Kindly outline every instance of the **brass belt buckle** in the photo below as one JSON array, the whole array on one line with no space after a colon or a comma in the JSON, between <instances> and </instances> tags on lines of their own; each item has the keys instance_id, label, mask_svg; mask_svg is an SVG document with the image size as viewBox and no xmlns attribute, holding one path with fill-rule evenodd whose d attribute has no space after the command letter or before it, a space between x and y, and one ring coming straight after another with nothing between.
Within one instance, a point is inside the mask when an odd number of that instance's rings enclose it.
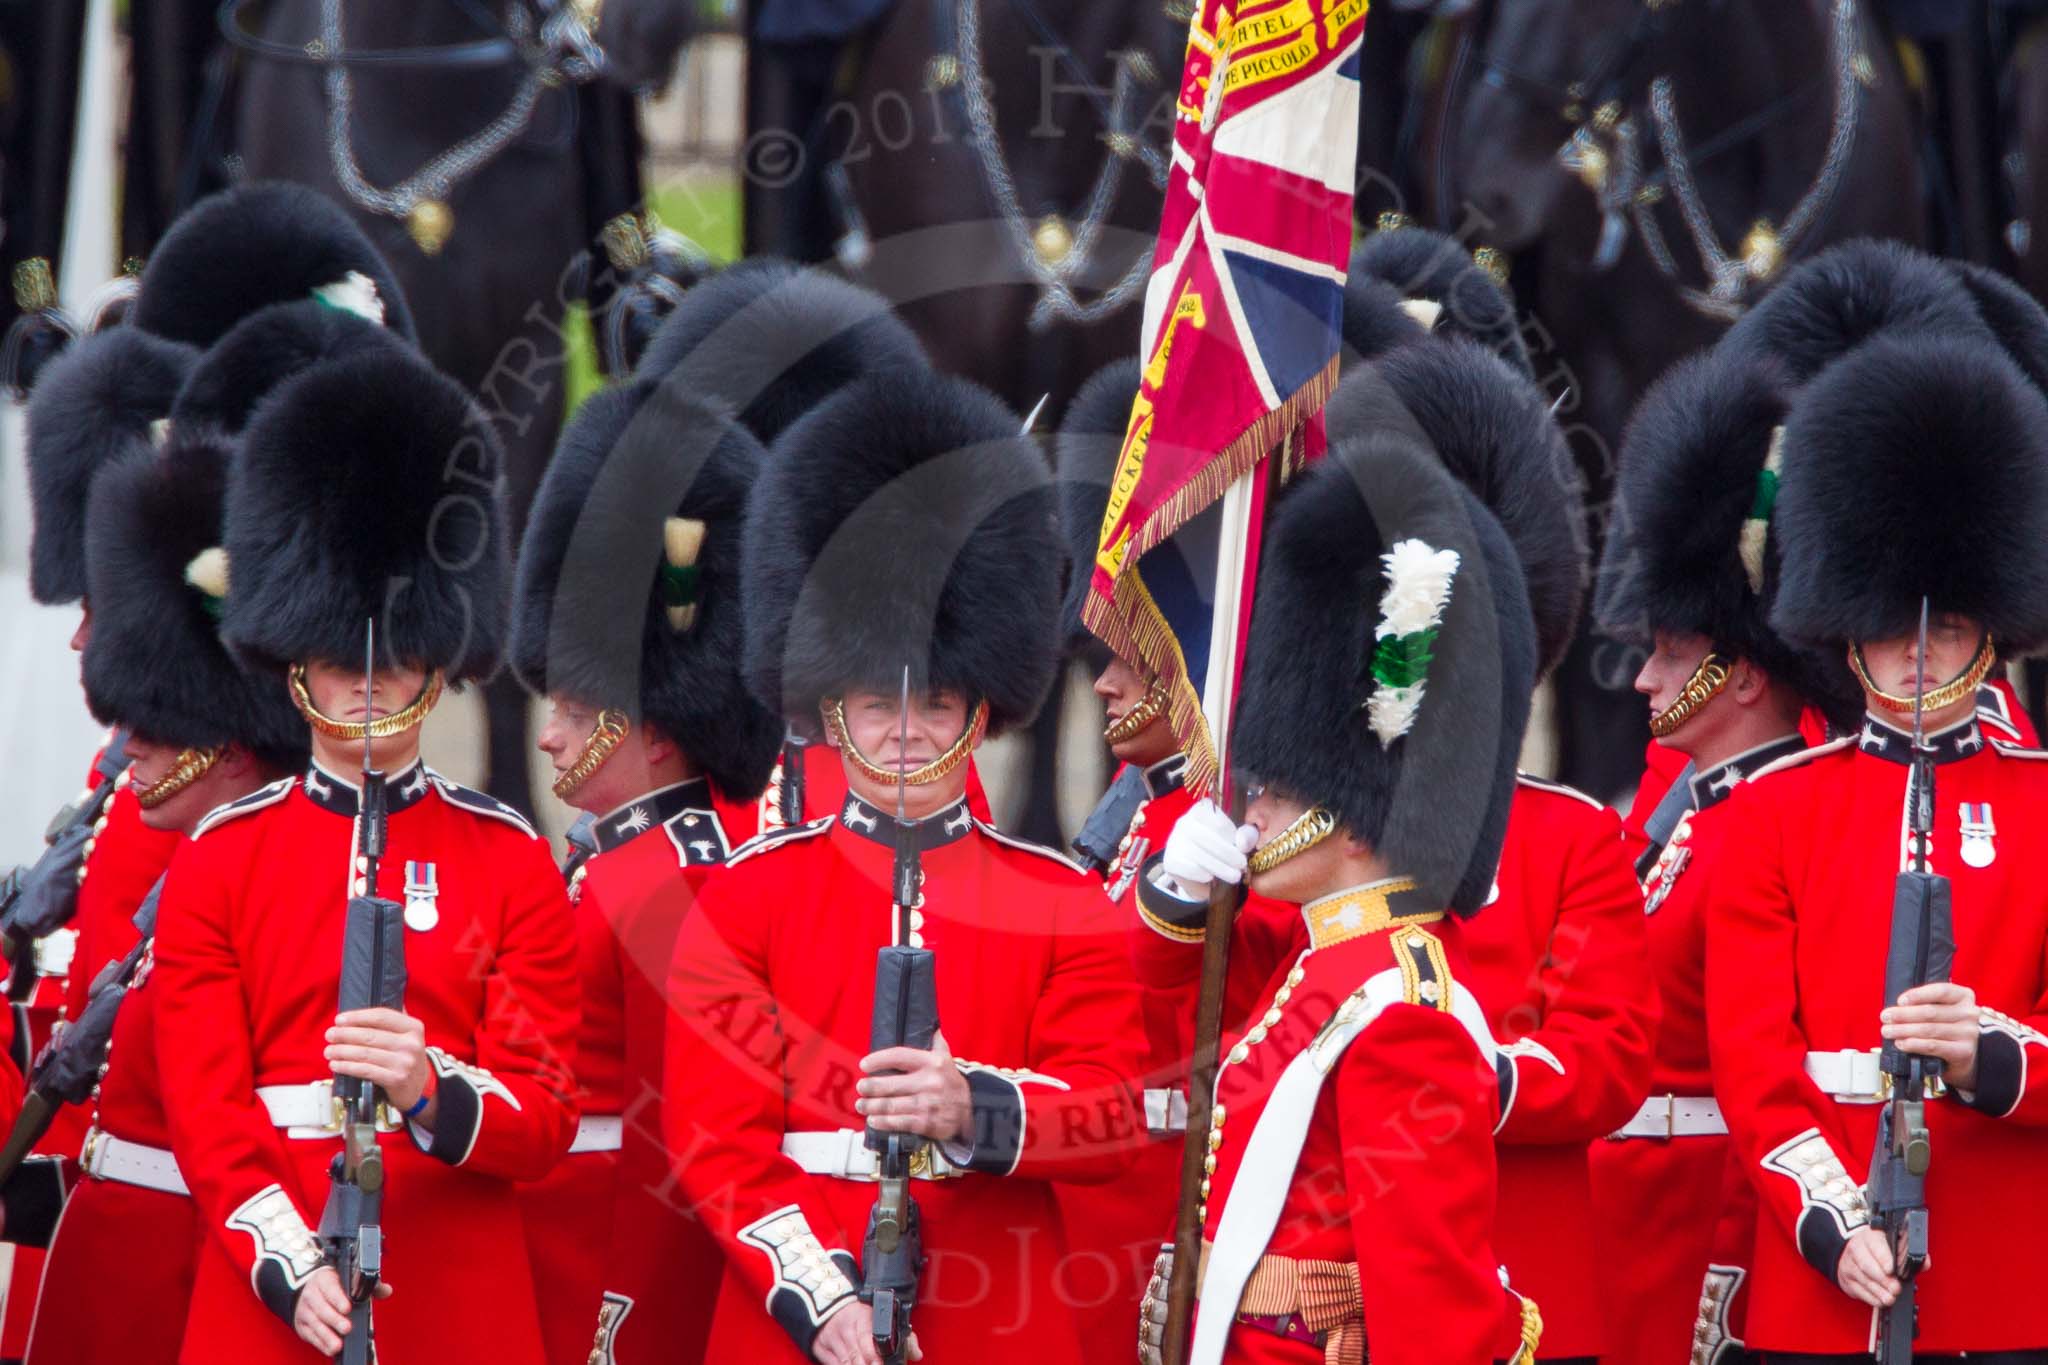
<instances>
[{"instance_id":1,"label":"brass belt buckle","mask_svg":"<svg viewBox=\"0 0 2048 1365\"><path fill-rule=\"evenodd\" d=\"M103 1136L103 1131L94 1126L89 1128L80 1155L80 1166L90 1176L96 1179L102 1178L96 1166L96 1160Z\"/></svg>"},{"instance_id":2,"label":"brass belt buckle","mask_svg":"<svg viewBox=\"0 0 2048 1365\"><path fill-rule=\"evenodd\" d=\"M1666 1104L1666 1142L1675 1140L1675 1095L1669 1093L1665 1096Z\"/></svg>"}]
</instances>

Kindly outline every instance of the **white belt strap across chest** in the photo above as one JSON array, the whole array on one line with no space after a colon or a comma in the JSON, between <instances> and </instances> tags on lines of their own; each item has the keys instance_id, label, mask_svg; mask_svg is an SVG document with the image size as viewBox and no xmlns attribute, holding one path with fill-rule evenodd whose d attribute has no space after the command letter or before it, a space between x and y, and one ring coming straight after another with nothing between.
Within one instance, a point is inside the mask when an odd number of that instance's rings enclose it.
<instances>
[{"instance_id":1,"label":"white belt strap across chest","mask_svg":"<svg viewBox=\"0 0 2048 1365\"><path fill-rule=\"evenodd\" d=\"M80 1167L87 1177L132 1185L177 1195L189 1195L190 1191L171 1152L165 1149L123 1140L93 1127L88 1133L80 1152Z\"/></svg>"},{"instance_id":2,"label":"white belt strap across chest","mask_svg":"<svg viewBox=\"0 0 2048 1365\"><path fill-rule=\"evenodd\" d=\"M1377 974L1346 999L1309 1046L1290 1059L1258 1118L1235 1177L1213 1239L1213 1249L1198 1292L1204 1310L1199 1313L1188 1365L1220 1365L1239 1301L1272 1236L1293 1178L1323 1085L1350 1044L1388 1006L1404 1000L1404 978L1397 968ZM1496 1049L1481 1009L1468 990L1454 983L1452 1011L1473 1037L1490 1067Z\"/></svg>"},{"instance_id":3,"label":"white belt strap across chest","mask_svg":"<svg viewBox=\"0 0 2048 1365\"><path fill-rule=\"evenodd\" d=\"M1688 1097L1668 1095L1650 1097L1626 1123L1609 1135L1610 1140L1641 1138L1661 1139L1728 1134L1728 1129L1719 1104L1713 1097Z\"/></svg>"}]
</instances>

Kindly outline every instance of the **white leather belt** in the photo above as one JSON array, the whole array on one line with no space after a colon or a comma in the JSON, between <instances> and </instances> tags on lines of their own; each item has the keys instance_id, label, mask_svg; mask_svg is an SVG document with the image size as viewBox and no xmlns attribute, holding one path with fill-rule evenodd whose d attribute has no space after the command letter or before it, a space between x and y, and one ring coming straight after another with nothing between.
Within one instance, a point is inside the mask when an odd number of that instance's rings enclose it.
<instances>
[{"instance_id":1,"label":"white leather belt","mask_svg":"<svg viewBox=\"0 0 2048 1365\"><path fill-rule=\"evenodd\" d=\"M170 1151L117 1138L96 1128L89 1129L80 1153L80 1166L88 1177L128 1184L177 1195L189 1195L190 1191Z\"/></svg>"},{"instance_id":2,"label":"white leather belt","mask_svg":"<svg viewBox=\"0 0 2048 1365\"><path fill-rule=\"evenodd\" d=\"M1845 1103L1880 1103L1889 1098L1890 1084L1880 1066L1880 1052L1876 1050L1843 1050L1831 1052L1808 1052L1804 1064L1805 1072L1823 1092Z\"/></svg>"},{"instance_id":3,"label":"white leather belt","mask_svg":"<svg viewBox=\"0 0 2048 1365\"><path fill-rule=\"evenodd\" d=\"M1637 1138L1670 1139L1680 1137L1727 1134L1728 1128L1717 1101L1712 1097L1687 1097L1666 1095L1652 1097L1644 1102L1635 1115L1609 1136L1610 1140Z\"/></svg>"},{"instance_id":4,"label":"white leather belt","mask_svg":"<svg viewBox=\"0 0 2048 1365\"><path fill-rule=\"evenodd\" d=\"M878 1180L878 1154L865 1147L863 1129L784 1133L780 1151L808 1173L859 1181ZM937 1143L926 1141L912 1159L911 1172L913 1178L931 1180L955 1178L968 1173L945 1158Z\"/></svg>"},{"instance_id":5,"label":"white leather belt","mask_svg":"<svg viewBox=\"0 0 2048 1365\"><path fill-rule=\"evenodd\" d=\"M267 1110L274 1125L285 1130L287 1138L308 1140L340 1136L343 1104L334 1094L334 1082L330 1079L303 1084L258 1086L255 1093ZM398 1132L403 1126L403 1120L386 1105L379 1104L376 1116L376 1129L380 1132Z\"/></svg>"},{"instance_id":6,"label":"white leather belt","mask_svg":"<svg viewBox=\"0 0 2048 1365\"><path fill-rule=\"evenodd\" d=\"M1188 1109L1186 1091L1176 1088L1145 1089L1143 1096L1146 1124L1149 1134L1154 1137L1162 1137L1187 1131Z\"/></svg>"},{"instance_id":7,"label":"white leather belt","mask_svg":"<svg viewBox=\"0 0 2048 1365\"><path fill-rule=\"evenodd\" d=\"M622 1145L623 1129L623 1117L619 1115L587 1115L580 1118L574 1138L568 1150L570 1154L619 1151Z\"/></svg>"},{"instance_id":8,"label":"white leather belt","mask_svg":"<svg viewBox=\"0 0 2048 1365\"><path fill-rule=\"evenodd\" d=\"M37 975L43 977L63 977L68 975L72 965L79 931L69 928L60 928L34 941L32 946L34 967Z\"/></svg>"}]
</instances>

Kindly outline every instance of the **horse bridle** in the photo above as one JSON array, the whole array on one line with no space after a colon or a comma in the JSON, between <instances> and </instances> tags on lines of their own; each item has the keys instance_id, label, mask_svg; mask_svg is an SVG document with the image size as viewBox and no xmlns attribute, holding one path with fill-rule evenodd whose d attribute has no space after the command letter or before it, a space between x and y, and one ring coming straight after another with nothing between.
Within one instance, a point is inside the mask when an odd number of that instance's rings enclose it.
<instances>
[{"instance_id":1,"label":"horse bridle","mask_svg":"<svg viewBox=\"0 0 2048 1365\"><path fill-rule=\"evenodd\" d=\"M225 40L233 46L269 60L320 67L345 66L475 70L532 64L534 51L505 30L497 17L468 0L451 0L455 7L467 12L481 29L496 30L495 35L463 42L390 49L354 49L332 52L316 37L297 45L270 40L251 30L244 18L265 0L224 0L218 13L218 25ZM543 27L559 13L577 14L583 7L556 0L536 0L537 7L544 12Z\"/></svg>"},{"instance_id":2,"label":"horse bridle","mask_svg":"<svg viewBox=\"0 0 2048 1365\"><path fill-rule=\"evenodd\" d=\"M1560 83L1524 73L1482 53L1478 59L1484 82L1515 92L1532 104L1552 110L1566 124L1576 128L1604 110L1618 106L1639 73L1639 68L1666 31L1669 15L1681 0L1640 0L1628 29L1607 45L1587 76Z\"/></svg>"}]
</instances>

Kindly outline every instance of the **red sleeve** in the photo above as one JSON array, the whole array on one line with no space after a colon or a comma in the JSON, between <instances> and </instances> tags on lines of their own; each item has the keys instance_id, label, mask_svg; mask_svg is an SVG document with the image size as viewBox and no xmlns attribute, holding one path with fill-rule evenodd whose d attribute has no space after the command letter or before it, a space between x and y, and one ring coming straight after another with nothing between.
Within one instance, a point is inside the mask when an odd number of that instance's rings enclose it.
<instances>
[{"instance_id":1,"label":"red sleeve","mask_svg":"<svg viewBox=\"0 0 2048 1365\"><path fill-rule=\"evenodd\" d=\"M577 1124L573 1072L579 1012L576 929L562 880L543 839L529 837L507 852L492 851L495 882L507 888L498 940L479 958L484 976L483 1011L470 1038L452 1046L429 1045L428 1054L436 1073L436 1119L431 1135L411 1124L413 1140L431 1155L468 1170L513 1181L544 1177L568 1150Z\"/></svg>"},{"instance_id":2,"label":"red sleeve","mask_svg":"<svg viewBox=\"0 0 2048 1365\"><path fill-rule=\"evenodd\" d=\"M854 1237L837 1222L822 1194L822 1179L806 1173L780 1151L786 1125L785 1040L782 1015L766 983L771 910L789 892L774 855L732 867L710 880L680 927L670 972L663 1118L667 1144L688 1203L720 1245L728 1266L805 1351L825 1317L855 1293Z\"/></svg>"},{"instance_id":3,"label":"red sleeve","mask_svg":"<svg viewBox=\"0 0 2048 1365\"><path fill-rule=\"evenodd\" d=\"M1559 863L1559 883L1543 892L1555 896L1557 909L1547 950L1535 969L1543 1011L1539 1024L1501 1049L1501 1140L1513 1143L1548 1144L1589 1141L1613 1131L1635 1112L1649 1088L1658 1010L1655 982L1648 961L1641 888L1634 877L1616 815L1575 805L1570 823L1559 826L1573 841Z\"/></svg>"},{"instance_id":4,"label":"red sleeve","mask_svg":"<svg viewBox=\"0 0 2048 1365\"><path fill-rule=\"evenodd\" d=\"M1184 993L1191 1028L1200 980L1207 902L1181 901L1156 882L1153 875L1158 863L1155 855L1134 885L1129 902L1135 908L1125 930L1127 949L1137 981L1150 992ZM1233 923L1222 1019L1227 1032L1261 1005L1273 974L1307 944L1297 906L1249 894Z\"/></svg>"},{"instance_id":5,"label":"red sleeve","mask_svg":"<svg viewBox=\"0 0 2048 1365\"><path fill-rule=\"evenodd\" d=\"M175 856L161 896L155 949L158 1064L166 1094L179 1096L167 1113L172 1148L210 1236L273 1312L289 1322L297 1291L321 1261L322 1251L312 1231L318 1212L300 1208L293 1193L297 1179L283 1137L256 1096L248 1005L233 936L238 888L249 868L233 866L222 844L191 842Z\"/></svg>"},{"instance_id":6,"label":"red sleeve","mask_svg":"<svg viewBox=\"0 0 2048 1365\"><path fill-rule=\"evenodd\" d=\"M1467 1030L1448 1012L1399 1003L1389 1006L1346 1050L1334 1077L1352 1227L1359 1255L1364 1315L1375 1365L1483 1365L1496 1359L1507 1308L1491 1249L1496 1189L1493 1078Z\"/></svg>"},{"instance_id":7,"label":"red sleeve","mask_svg":"<svg viewBox=\"0 0 2048 1365\"><path fill-rule=\"evenodd\" d=\"M1712 832L1694 827L1695 860L1708 875L1706 941L1706 1016L1716 1090L1740 1159L1760 1199L1760 1219L1787 1230L1810 1265L1831 1279L1849 1234L1869 1221L1861 1189L1866 1172L1863 1157L1852 1150L1836 1104L1805 1073L1807 1042L1800 1029L1795 953L1797 929L1787 875L1783 815L1758 790L1744 786L1727 800L1725 817Z\"/></svg>"}]
</instances>

